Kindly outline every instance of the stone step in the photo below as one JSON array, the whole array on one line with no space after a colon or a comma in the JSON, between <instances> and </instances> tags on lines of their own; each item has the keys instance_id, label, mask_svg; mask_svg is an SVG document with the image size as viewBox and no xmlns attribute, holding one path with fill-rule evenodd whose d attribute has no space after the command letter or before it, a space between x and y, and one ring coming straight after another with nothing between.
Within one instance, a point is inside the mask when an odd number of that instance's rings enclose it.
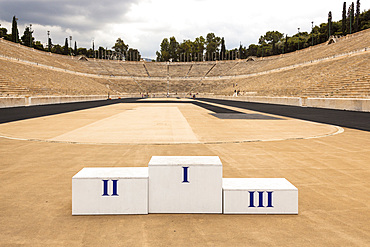
<instances>
[{"instance_id":1,"label":"stone step","mask_svg":"<svg viewBox=\"0 0 370 247\"><path fill-rule=\"evenodd\" d=\"M26 89L26 88L16 85L0 85L0 88L15 88L22 89Z\"/></svg>"},{"instance_id":2,"label":"stone step","mask_svg":"<svg viewBox=\"0 0 370 247\"><path fill-rule=\"evenodd\" d=\"M345 91L368 91L370 90L370 86L363 86L359 87L347 87L344 89L341 90Z\"/></svg>"},{"instance_id":3,"label":"stone step","mask_svg":"<svg viewBox=\"0 0 370 247\"><path fill-rule=\"evenodd\" d=\"M15 93L19 93L30 92L27 90L1 90L0 88L0 92L3 93L11 93L9 92Z\"/></svg>"}]
</instances>

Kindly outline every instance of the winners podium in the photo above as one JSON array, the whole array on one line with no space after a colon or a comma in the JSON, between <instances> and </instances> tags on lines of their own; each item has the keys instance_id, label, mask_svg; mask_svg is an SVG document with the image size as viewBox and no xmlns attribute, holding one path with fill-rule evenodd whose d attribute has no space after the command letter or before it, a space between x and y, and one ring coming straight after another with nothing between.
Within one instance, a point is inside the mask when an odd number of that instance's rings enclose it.
<instances>
[{"instance_id":1,"label":"winners podium","mask_svg":"<svg viewBox=\"0 0 370 247\"><path fill-rule=\"evenodd\" d=\"M135 214L162 213L187 213L240 214L298 214L298 189L284 178L222 178L222 164L218 156L153 156L150 161L148 167L97 168L84 168L72 178L72 215Z\"/></svg>"}]
</instances>

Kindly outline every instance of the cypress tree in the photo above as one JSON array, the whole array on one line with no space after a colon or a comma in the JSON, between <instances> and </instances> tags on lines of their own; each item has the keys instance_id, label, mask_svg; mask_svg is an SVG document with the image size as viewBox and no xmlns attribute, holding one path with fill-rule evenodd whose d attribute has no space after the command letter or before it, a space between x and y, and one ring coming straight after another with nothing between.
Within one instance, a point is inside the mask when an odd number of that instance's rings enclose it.
<instances>
[{"instance_id":1,"label":"cypress tree","mask_svg":"<svg viewBox=\"0 0 370 247\"><path fill-rule=\"evenodd\" d=\"M74 54L76 57L77 53L77 44L75 40L74 50Z\"/></svg>"},{"instance_id":2,"label":"cypress tree","mask_svg":"<svg viewBox=\"0 0 370 247\"><path fill-rule=\"evenodd\" d=\"M48 52L51 52L51 48L52 44L51 38L49 38L48 41Z\"/></svg>"},{"instance_id":3,"label":"cypress tree","mask_svg":"<svg viewBox=\"0 0 370 247\"><path fill-rule=\"evenodd\" d=\"M361 31L359 30L360 28L359 18L360 16L360 0L357 0L356 6L355 23L355 32Z\"/></svg>"},{"instance_id":4,"label":"cypress tree","mask_svg":"<svg viewBox=\"0 0 370 247\"><path fill-rule=\"evenodd\" d=\"M346 29L350 31L349 32L351 35L353 31L354 21L354 4L353 1L349 7L348 11L347 16L349 20L349 27Z\"/></svg>"},{"instance_id":5,"label":"cypress tree","mask_svg":"<svg viewBox=\"0 0 370 247\"><path fill-rule=\"evenodd\" d=\"M346 2L343 3L342 19L342 34L344 35L348 34L346 33L347 31L346 26L347 28L346 19L347 15L346 10Z\"/></svg>"},{"instance_id":6,"label":"cypress tree","mask_svg":"<svg viewBox=\"0 0 370 247\"><path fill-rule=\"evenodd\" d=\"M288 52L288 35L286 34L285 42L284 46L285 48L285 52ZM283 52L284 54L284 51Z\"/></svg>"},{"instance_id":7,"label":"cypress tree","mask_svg":"<svg viewBox=\"0 0 370 247\"><path fill-rule=\"evenodd\" d=\"M65 40L65 44L63 52L64 55L68 55L69 54L68 39L67 37Z\"/></svg>"},{"instance_id":8,"label":"cypress tree","mask_svg":"<svg viewBox=\"0 0 370 247\"><path fill-rule=\"evenodd\" d=\"M332 25L332 15L331 11L329 11L328 18L328 39L329 39L331 35Z\"/></svg>"},{"instance_id":9,"label":"cypress tree","mask_svg":"<svg viewBox=\"0 0 370 247\"><path fill-rule=\"evenodd\" d=\"M14 15L13 17L12 24L12 41L16 43L19 43L19 34L17 26L17 19Z\"/></svg>"},{"instance_id":10,"label":"cypress tree","mask_svg":"<svg viewBox=\"0 0 370 247\"><path fill-rule=\"evenodd\" d=\"M348 8L347 15L347 21L348 19L347 24L347 31L350 35L351 33L351 29L352 31L351 27L351 23L352 25L351 20L351 5L352 7L351 3Z\"/></svg>"},{"instance_id":11,"label":"cypress tree","mask_svg":"<svg viewBox=\"0 0 370 247\"><path fill-rule=\"evenodd\" d=\"M351 19L351 33L355 30L353 29L354 25L354 2L352 2L351 7L350 17Z\"/></svg>"},{"instance_id":12,"label":"cypress tree","mask_svg":"<svg viewBox=\"0 0 370 247\"><path fill-rule=\"evenodd\" d=\"M242 59L245 57L243 55L242 57L243 53L243 48L241 43L240 41L239 52L239 57L237 58Z\"/></svg>"},{"instance_id":13,"label":"cypress tree","mask_svg":"<svg viewBox=\"0 0 370 247\"><path fill-rule=\"evenodd\" d=\"M225 56L226 50L224 36L221 40L221 50L220 52L221 60L225 60Z\"/></svg>"}]
</instances>

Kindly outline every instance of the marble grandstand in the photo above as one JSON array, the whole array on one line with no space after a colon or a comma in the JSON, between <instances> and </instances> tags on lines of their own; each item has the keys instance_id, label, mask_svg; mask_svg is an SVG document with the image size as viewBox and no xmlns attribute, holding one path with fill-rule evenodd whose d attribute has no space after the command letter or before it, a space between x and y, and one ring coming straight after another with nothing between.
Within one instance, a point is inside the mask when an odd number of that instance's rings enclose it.
<instances>
[{"instance_id":1,"label":"marble grandstand","mask_svg":"<svg viewBox=\"0 0 370 247\"><path fill-rule=\"evenodd\" d=\"M269 57L229 61L193 62L133 62L91 59L84 60L73 57L58 55L29 48L0 39L0 92L1 96L72 95L99 95L114 94L118 95L147 93L155 95L162 95L168 93L183 96L192 93L224 95L233 95L236 90L242 95L274 96L341 97L370 98L370 81L369 77L370 65L370 28L361 32L337 39L335 43L325 43L291 53Z\"/></svg>"}]
</instances>

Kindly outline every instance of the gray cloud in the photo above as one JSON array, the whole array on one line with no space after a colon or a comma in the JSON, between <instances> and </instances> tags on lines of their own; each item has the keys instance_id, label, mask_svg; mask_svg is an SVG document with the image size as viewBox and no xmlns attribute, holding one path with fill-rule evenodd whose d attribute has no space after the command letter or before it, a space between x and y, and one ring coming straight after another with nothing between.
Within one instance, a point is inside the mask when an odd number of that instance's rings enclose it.
<instances>
[{"instance_id":1,"label":"gray cloud","mask_svg":"<svg viewBox=\"0 0 370 247\"><path fill-rule=\"evenodd\" d=\"M130 5L137 2L140 0L126 0L122 1L112 0L68 0L62 1L32 0L14 0L10 1L0 1L0 18L4 20L10 21L15 14L19 19L19 24L24 24L33 23L42 25L59 26L66 29L69 28L77 31L96 30L100 29L109 23L119 23L125 21L124 15L130 10Z\"/></svg>"}]
</instances>

